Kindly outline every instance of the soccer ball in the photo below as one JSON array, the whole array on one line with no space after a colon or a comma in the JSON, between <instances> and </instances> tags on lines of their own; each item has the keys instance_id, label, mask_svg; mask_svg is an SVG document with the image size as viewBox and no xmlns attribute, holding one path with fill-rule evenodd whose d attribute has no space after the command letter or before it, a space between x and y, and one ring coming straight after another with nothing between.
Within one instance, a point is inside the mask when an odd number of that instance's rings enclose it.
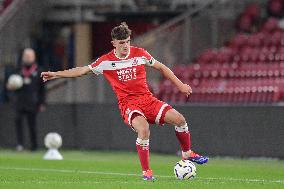
<instances>
[{"instance_id":1,"label":"soccer ball","mask_svg":"<svg viewBox=\"0 0 284 189\"><path fill-rule=\"evenodd\" d=\"M187 179L191 179L195 177L196 175L196 167L193 162L192 162L188 160L179 160L181 161L177 162L174 168L174 173L176 178L182 180Z\"/></svg>"},{"instance_id":2,"label":"soccer ball","mask_svg":"<svg viewBox=\"0 0 284 189\"><path fill-rule=\"evenodd\" d=\"M20 75L16 74L12 74L8 79L8 83L7 83L10 89L11 88L13 90L15 90L20 89L23 85L23 79Z\"/></svg>"},{"instance_id":3,"label":"soccer ball","mask_svg":"<svg viewBox=\"0 0 284 189\"><path fill-rule=\"evenodd\" d=\"M56 149L60 148L62 144L62 140L61 136L57 133L49 133L45 136L44 140L45 146L50 149Z\"/></svg>"}]
</instances>

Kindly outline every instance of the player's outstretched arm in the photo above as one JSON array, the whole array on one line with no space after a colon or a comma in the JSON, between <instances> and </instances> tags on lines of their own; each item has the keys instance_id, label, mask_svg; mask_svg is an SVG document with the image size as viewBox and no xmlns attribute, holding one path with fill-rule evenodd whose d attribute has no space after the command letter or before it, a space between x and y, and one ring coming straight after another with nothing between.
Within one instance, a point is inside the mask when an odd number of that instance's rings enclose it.
<instances>
[{"instance_id":1,"label":"player's outstretched arm","mask_svg":"<svg viewBox=\"0 0 284 189\"><path fill-rule=\"evenodd\" d=\"M78 67L66 70L54 72L49 71L41 73L41 76L44 82L58 78L66 78L79 77L87 74L92 71L91 70L88 66L84 66L82 67Z\"/></svg>"},{"instance_id":2,"label":"player's outstretched arm","mask_svg":"<svg viewBox=\"0 0 284 189\"><path fill-rule=\"evenodd\" d=\"M175 76L175 74L166 66L158 61L155 61L155 65L154 63L153 68L154 68L160 71L165 77L171 81L177 86L180 91L188 96L192 93L192 91L191 87L187 84L185 84Z\"/></svg>"}]
</instances>

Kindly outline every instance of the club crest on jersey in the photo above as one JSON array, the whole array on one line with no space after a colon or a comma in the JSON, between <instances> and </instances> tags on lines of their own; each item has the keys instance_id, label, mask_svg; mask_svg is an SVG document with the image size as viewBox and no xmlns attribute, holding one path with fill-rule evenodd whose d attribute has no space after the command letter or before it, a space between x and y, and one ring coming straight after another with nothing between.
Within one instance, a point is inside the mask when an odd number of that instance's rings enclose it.
<instances>
[{"instance_id":1,"label":"club crest on jersey","mask_svg":"<svg viewBox=\"0 0 284 189\"><path fill-rule=\"evenodd\" d=\"M149 150L149 146L142 146L142 150Z\"/></svg>"},{"instance_id":2,"label":"club crest on jersey","mask_svg":"<svg viewBox=\"0 0 284 189\"><path fill-rule=\"evenodd\" d=\"M116 65L113 61L113 63L111 63L112 67L116 67Z\"/></svg>"},{"instance_id":3,"label":"club crest on jersey","mask_svg":"<svg viewBox=\"0 0 284 189\"><path fill-rule=\"evenodd\" d=\"M135 68L125 68L127 69L123 69L117 70L118 79L121 81L128 81L133 80L137 78L136 74L136 70L138 69Z\"/></svg>"}]
</instances>

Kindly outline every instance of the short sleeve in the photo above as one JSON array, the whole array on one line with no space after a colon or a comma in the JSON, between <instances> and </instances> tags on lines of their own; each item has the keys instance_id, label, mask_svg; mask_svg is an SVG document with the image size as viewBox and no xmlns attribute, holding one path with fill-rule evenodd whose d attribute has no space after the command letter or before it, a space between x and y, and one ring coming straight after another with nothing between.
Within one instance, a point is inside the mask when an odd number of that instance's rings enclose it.
<instances>
[{"instance_id":1,"label":"short sleeve","mask_svg":"<svg viewBox=\"0 0 284 189\"><path fill-rule=\"evenodd\" d=\"M90 64L88 66L94 74L98 75L103 74L103 70L101 66L102 58L98 58L97 60Z\"/></svg>"},{"instance_id":2,"label":"short sleeve","mask_svg":"<svg viewBox=\"0 0 284 189\"><path fill-rule=\"evenodd\" d=\"M154 65L156 60L152 57L153 56L149 54L151 53L149 53L145 50L143 48L143 56L145 57L146 61L146 65L149 66L153 66Z\"/></svg>"}]
</instances>

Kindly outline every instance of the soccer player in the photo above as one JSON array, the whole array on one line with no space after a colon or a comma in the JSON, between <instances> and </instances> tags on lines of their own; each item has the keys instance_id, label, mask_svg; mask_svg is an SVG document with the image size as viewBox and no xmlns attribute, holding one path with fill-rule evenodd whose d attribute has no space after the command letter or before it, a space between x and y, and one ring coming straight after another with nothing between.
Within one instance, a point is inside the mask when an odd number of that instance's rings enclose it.
<instances>
[{"instance_id":1,"label":"soccer player","mask_svg":"<svg viewBox=\"0 0 284 189\"><path fill-rule=\"evenodd\" d=\"M181 114L166 103L155 98L149 90L146 81L146 75L145 66L149 66L159 71L168 79L176 85L181 92L188 96L193 92L190 86L180 81L168 67L156 60L144 49L135 47L130 45L130 38L131 32L126 23L122 22L119 26L114 27L111 32L112 41L111 42L114 47L112 51L102 56L89 65L62 71L52 72L42 72L41 75L44 81L60 78L79 77L92 72L97 75L103 74L113 89L116 94L120 111L125 123L135 131L138 135L136 142L136 146L142 169L143 180L153 180L152 171L149 165L149 140L150 134L149 123L155 123L159 125L168 124L174 125L176 136L181 146L183 159L188 159L199 164L203 164L207 162L209 158L193 152L190 146L190 134L186 120Z\"/></svg>"}]
</instances>

